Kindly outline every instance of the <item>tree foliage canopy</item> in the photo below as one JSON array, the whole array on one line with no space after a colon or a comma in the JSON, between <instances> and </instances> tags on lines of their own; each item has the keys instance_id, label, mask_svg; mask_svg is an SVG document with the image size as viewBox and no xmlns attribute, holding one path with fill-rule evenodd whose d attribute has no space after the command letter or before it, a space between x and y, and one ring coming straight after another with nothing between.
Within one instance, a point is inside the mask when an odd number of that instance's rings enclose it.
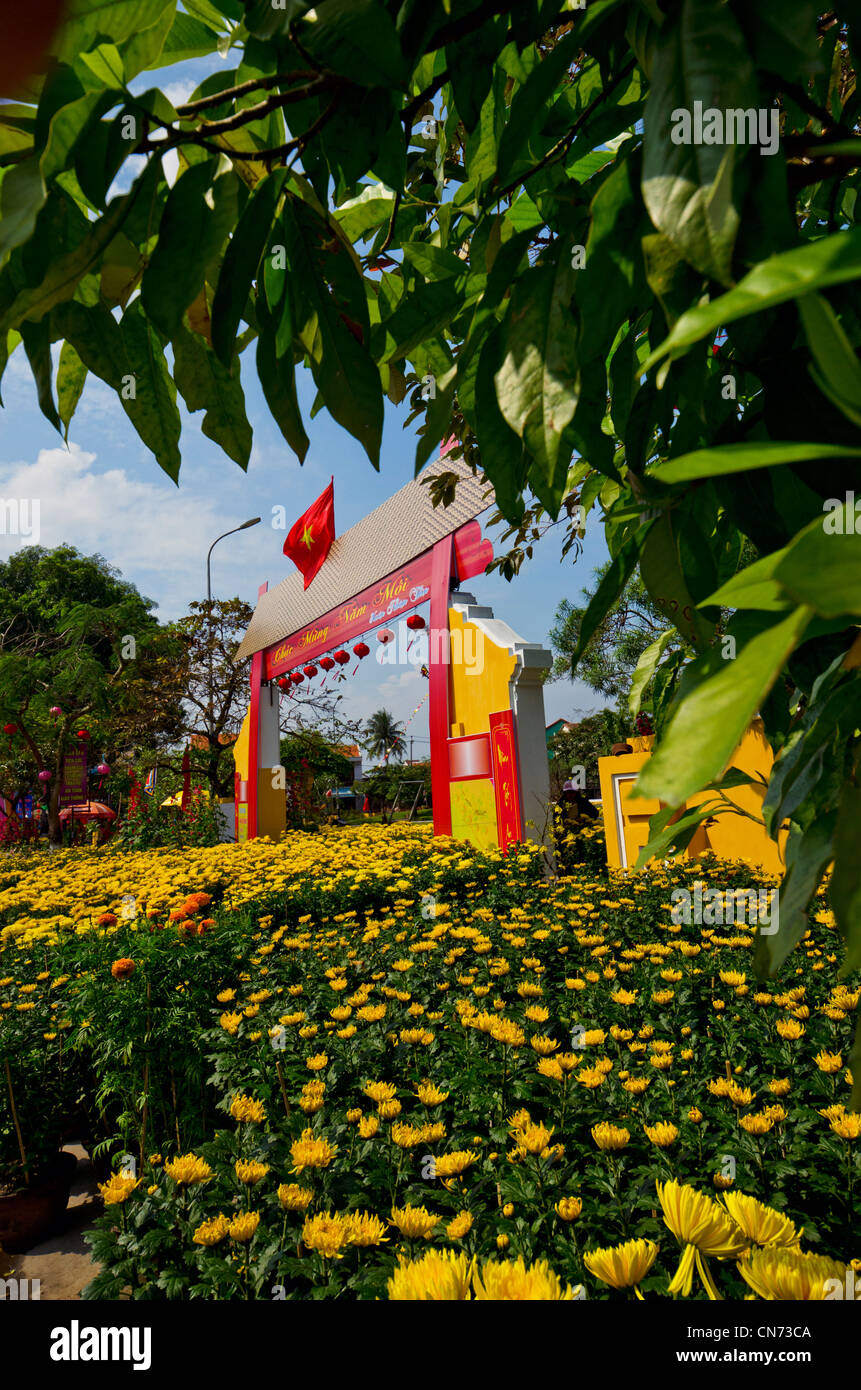
<instances>
[{"instance_id":1,"label":"tree foliage canopy","mask_svg":"<svg viewBox=\"0 0 861 1390\"><path fill-rule=\"evenodd\" d=\"M611 563L582 621L575 665L633 572L695 656L651 646L643 656L658 687L662 738L640 784L673 808L720 775L758 709L779 757L765 806L769 829L790 825L778 934L761 940L761 968L775 970L805 931L811 893L832 860L831 896L852 969L861 965L861 862L853 849L861 804L858 763L861 554L852 491L861 455L861 231L855 223L861 146L856 72L861 33L859 0L792 0L317 0L186 0L72 0L46 73L29 81L0 113L0 362L22 342L46 416L66 432L88 372L113 386L139 435L172 478L179 474L179 394L213 440L245 467L251 446L239 362L250 351L271 413L300 460L309 445L296 394L296 366L309 366L323 407L378 461L385 394L422 412L416 463L424 464L455 421L467 457L483 468L512 527L576 501L585 518L600 504ZM178 108L145 75L188 58L224 58ZM742 563L746 538L760 558ZM57 374L50 346L62 340Z\"/></svg>"}]
</instances>

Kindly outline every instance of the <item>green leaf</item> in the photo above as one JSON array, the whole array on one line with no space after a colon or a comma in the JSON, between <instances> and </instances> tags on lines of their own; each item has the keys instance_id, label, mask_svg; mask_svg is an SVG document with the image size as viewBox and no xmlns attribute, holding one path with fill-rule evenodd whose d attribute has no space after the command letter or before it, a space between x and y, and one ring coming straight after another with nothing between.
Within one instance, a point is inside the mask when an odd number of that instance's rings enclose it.
<instances>
[{"instance_id":1,"label":"green leaf","mask_svg":"<svg viewBox=\"0 0 861 1390\"><path fill-rule=\"evenodd\" d=\"M395 192L380 182L365 186L360 194L346 201L334 210L333 215L350 241L356 243L366 239L368 233L375 230L388 221L394 204Z\"/></svg>"},{"instance_id":2,"label":"green leaf","mask_svg":"<svg viewBox=\"0 0 861 1390\"><path fill-rule=\"evenodd\" d=\"M494 380L495 369L500 349L500 330L496 329L489 336L481 350L477 365L472 420L477 437L482 440L482 467L493 485L495 498L501 512L512 526L518 524L523 512L522 492L526 479L528 458L522 441L507 423L499 407Z\"/></svg>"},{"instance_id":3,"label":"green leaf","mask_svg":"<svg viewBox=\"0 0 861 1390\"><path fill-rule=\"evenodd\" d=\"M406 242L403 247L403 254L405 262L416 270L428 281L438 281L462 275L465 269L465 262L453 253L425 242Z\"/></svg>"},{"instance_id":4,"label":"green leaf","mask_svg":"<svg viewBox=\"0 0 861 1390\"><path fill-rule=\"evenodd\" d=\"M409 78L410 70L402 51L394 21L384 7L375 0L327 0L315 10L314 25L303 27L302 38L312 55L317 55L327 68L362 85L404 89Z\"/></svg>"},{"instance_id":5,"label":"green leaf","mask_svg":"<svg viewBox=\"0 0 861 1390\"><path fill-rule=\"evenodd\" d=\"M811 609L802 606L749 640L734 659L725 661L717 673L704 680L680 701L670 718L663 738L637 780L637 793L645 796L656 796L676 807L702 787L719 778L785 663L799 641L812 616Z\"/></svg>"},{"instance_id":6,"label":"green leaf","mask_svg":"<svg viewBox=\"0 0 861 1390\"><path fill-rule=\"evenodd\" d=\"M800 296L798 303L804 329L816 366L812 373L815 382L834 404L855 423L861 425L861 364L838 318L828 300L818 294Z\"/></svg>"},{"instance_id":7,"label":"green leaf","mask_svg":"<svg viewBox=\"0 0 861 1390\"><path fill-rule=\"evenodd\" d=\"M506 185L517 167L532 164L529 147L537 134L546 111L546 104L581 49L582 42L576 24L573 31L566 35L535 65L516 90L511 102L508 119L500 141L495 182L499 185Z\"/></svg>"},{"instance_id":8,"label":"green leaf","mask_svg":"<svg viewBox=\"0 0 861 1390\"><path fill-rule=\"evenodd\" d=\"M636 181L637 166L633 160L626 160L616 167L601 186L592 202L590 231L585 249L585 264L576 281L577 308L582 326L579 353L582 362L608 354L622 323L637 316L644 304L646 288L640 244L648 225Z\"/></svg>"},{"instance_id":9,"label":"green leaf","mask_svg":"<svg viewBox=\"0 0 861 1390\"><path fill-rule=\"evenodd\" d=\"M636 566L640 552L654 522L649 522L626 541L612 560L591 599L581 621L578 642L571 658L571 676L575 674L577 665L597 629L621 594Z\"/></svg>"},{"instance_id":10,"label":"green leaf","mask_svg":"<svg viewBox=\"0 0 861 1390\"><path fill-rule=\"evenodd\" d=\"M174 379L189 411L206 410L202 425L203 434L218 444L242 469L247 469L252 445L252 430L247 418L244 394L240 380L239 358L235 356L231 371L227 370L202 338L181 326L173 339L174 359Z\"/></svg>"},{"instance_id":11,"label":"green leaf","mask_svg":"<svg viewBox=\"0 0 861 1390\"><path fill-rule=\"evenodd\" d=\"M113 316L102 303L89 307L74 301L67 301L57 306L51 314L52 336L59 335L73 346L88 370L115 390L119 391L121 378L127 366L120 328Z\"/></svg>"},{"instance_id":12,"label":"green leaf","mask_svg":"<svg viewBox=\"0 0 861 1390\"><path fill-rule=\"evenodd\" d=\"M577 360L576 350L577 322L571 307L576 273L572 267L572 244L569 237L558 238L545 261L531 268L515 282L502 330L502 362L495 376L498 405L508 424L524 442L534 461L530 473L531 486L550 515L555 515L564 492L570 458L559 451L564 431L573 419L578 399Z\"/></svg>"},{"instance_id":13,"label":"green leaf","mask_svg":"<svg viewBox=\"0 0 861 1390\"><path fill-rule=\"evenodd\" d=\"M52 50L62 62L71 64L78 55L89 52L98 38L119 44L135 34L152 26L166 8L175 6L175 0L68 0L65 10L64 20Z\"/></svg>"},{"instance_id":14,"label":"green leaf","mask_svg":"<svg viewBox=\"0 0 861 1390\"><path fill-rule=\"evenodd\" d=\"M346 248L338 241L335 252L326 253L328 225L306 203L289 196L283 210L287 257L294 296L295 331L307 351L314 380L333 418L359 440L376 468L378 464L383 422L383 402L379 372L368 352L369 323L363 282ZM364 340L360 343L345 318L353 319Z\"/></svg>"},{"instance_id":15,"label":"green leaf","mask_svg":"<svg viewBox=\"0 0 861 1390\"><path fill-rule=\"evenodd\" d=\"M245 311L252 283L257 274L258 266L267 244L287 171L277 170L264 179L253 191L244 208L225 254L214 298L212 312L212 345L223 364L229 368L232 361L239 323Z\"/></svg>"},{"instance_id":16,"label":"green leaf","mask_svg":"<svg viewBox=\"0 0 861 1390\"><path fill-rule=\"evenodd\" d=\"M645 363L643 371L648 371L667 354L677 357L698 340L714 334L731 322L830 286L861 278L861 227L852 227L846 230L769 257L751 270L733 289L703 305L692 308L680 316L671 332Z\"/></svg>"},{"instance_id":17,"label":"green leaf","mask_svg":"<svg viewBox=\"0 0 861 1390\"><path fill-rule=\"evenodd\" d=\"M266 402L284 438L302 463L309 447L309 440L303 424L296 391L294 362L290 354L279 357L276 350L276 333L275 326L264 300L258 303L258 317L261 332L258 338L256 359L257 371Z\"/></svg>"},{"instance_id":18,"label":"green leaf","mask_svg":"<svg viewBox=\"0 0 861 1390\"><path fill-rule=\"evenodd\" d=\"M61 424L54 401L52 378L52 366L50 348L50 336L47 324L42 323L34 324L28 322L20 325L20 329L25 351L36 383L40 410L53 426L60 432Z\"/></svg>"},{"instance_id":19,"label":"green leaf","mask_svg":"<svg viewBox=\"0 0 861 1390\"><path fill-rule=\"evenodd\" d=\"M376 360L387 361L409 358L418 346L434 338L450 323L467 304L463 282L447 280L438 282L417 284L410 294L406 294L391 314L375 327L372 344Z\"/></svg>"},{"instance_id":20,"label":"green leaf","mask_svg":"<svg viewBox=\"0 0 861 1390\"><path fill-rule=\"evenodd\" d=\"M683 0L675 18L667 21L655 35L649 94L645 114L643 198L655 228L670 238L697 271L725 284L730 282L732 257L740 222L736 164L739 158L736 147L722 143L675 143L680 130L678 112L692 113L694 102L701 102L703 111L759 108L762 103L753 65L743 34L730 7L713 0Z\"/></svg>"},{"instance_id":21,"label":"green leaf","mask_svg":"<svg viewBox=\"0 0 861 1390\"><path fill-rule=\"evenodd\" d=\"M655 522L643 547L640 559L640 575L649 595L665 617L672 621L685 640L700 649L707 645L714 632L714 625L710 623L698 612L684 573L680 556L680 532L684 527L684 520L680 520L680 530L675 526L673 514L665 511Z\"/></svg>"},{"instance_id":22,"label":"green leaf","mask_svg":"<svg viewBox=\"0 0 861 1390\"><path fill-rule=\"evenodd\" d=\"M52 118L46 143L41 156L42 175L46 183L66 169L71 155L94 119L108 110L112 103L112 97L100 87L59 108Z\"/></svg>"},{"instance_id":23,"label":"green leaf","mask_svg":"<svg viewBox=\"0 0 861 1390\"><path fill-rule=\"evenodd\" d=\"M208 26L195 17L178 11L162 46L160 57L163 65L169 65L215 54L217 50L217 38Z\"/></svg>"},{"instance_id":24,"label":"green leaf","mask_svg":"<svg viewBox=\"0 0 861 1390\"><path fill-rule=\"evenodd\" d=\"M120 49L127 83L141 72L158 66L167 38L175 19L175 0L171 0L155 22L147 28L135 33L121 45Z\"/></svg>"},{"instance_id":25,"label":"green leaf","mask_svg":"<svg viewBox=\"0 0 861 1390\"><path fill-rule=\"evenodd\" d=\"M91 224L91 228L74 249L58 257L50 264L40 284L20 290L6 311L0 317L0 333L21 325L23 321L37 322L56 305L74 296L84 276L99 261L102 254L132 212L138 199L146 197L161 176L159 161L153 160L144 170L129 193L124 197L112 200L109 210L102 218Z\"/></svg>"},{"instance_id":26,"label":"green leaf","mask_svg":"<svg viewBox=\"0 0 861 1390\"><path fill-rule=\"evenodd\" d=\"M829 516L812 521L783 553L774 570L774 578L795 602L807 604L825 618L861 614L861 536L854 533L855 509L854 500L844 504ZM833 529L834 523L842 525L840 530Z\"/></svg>"},{"instance_id":27,"label":"green leaf","mask_svg":"<svg viewBox=\"0 0 861 1390\"><path fill-rule=\"evenodd\" d=\"M64 427L64 438L68 444L70 423L81 396L88 372L87 368L70 342L65 341L61 349L57 375L57 392L59 417Z\"/></svg>"},{"instance_id":28,"label":"green leaf","mask_svg":"<svg viewBox=\"0 0 861 1390\"><path fill-rule=\"evenodd\" d=\"M215 220L213 210L206 198L213 180L214 161L194 165L177 179L168 196L159 226L159 237L142 280L141 295L146 313L166 337L173 339L181 327L183 314L203 288L208 260L214 249L212 233Z\"/></svg>"},{"instance_id":29,"label":"green leaf","mask_svg":"<svg viewBox=\"0 0 861 1390\"><path fill-rule=\"evenodd\" d=\"M127 309L119 325L129 371L133 379L133 394L122 398L124 406L141 439L154 454L160 466L174 482L178 481L181 460L179 446L181 423L176 401L176 388L169 374L161 341L145 315L141 302L138 298Z\"/></svg>"},{"instance_id":30,"label":"green leaf","mask_svg":"<svg viewBox=\"0 0 861 1390\"><path fill-rule=\"evenodd\" d=\"M775 570L786 550L763 557L739 572L701 603L700 607L716 606L734 609L753 609L777 611L792 606L785 592L774 578Z\"/></svg>"},{"instance_id":31,"label":"green leaf","mask_svg":"<svg viewBox=\"0 0 861 1390\"><path fill-rule=\"evenodd\" d=\"M675 628L668 628L642 652L633 674L628 700L631 715L636 716L640 711L643 695L659 664L669 641L677 634Z\"/></svg>"},{"instance_id":32,"label":"green leaf","mask_svg":"<svg viewBox=\"0 0 861 1390\"><path fill-rule=\"evenodd\" d=\"M785 848L786 870L780 888L778 904L778 931L766 935L758 934L754 960L755 969L760 973L774 976L809 927L809 906L824 873L833 858L833 838L836 820L836 811L822 812L802 834L798 826L791 825Z\"/></svg>"},{"instance_id":33,"label":"green leaf","mask_svg":"<svg viewBox=\"0 0 861 1390\"><path fill-rule=\"evenodd\" d=\"M666 461L650 468L649 477L664 483L678 483L784 464L815 462L820 459L861 457L861 448L823 443L801 443L790 441L769 441L751 444L733 444L695 451Z\"/></svg>"},{"instance_id":34,"label":"green leaf","mask_svg":"<svg viewBox=\"0 0 861 1390\"><path fill-rule=\"evenodd\" d=\"M704 821L714 814L715 804L708 802L687 810L670 823L671 819L676 813L672 807L663 808L651 817L649 823L649 840L641 847L634 869L644 868L650 860L683 853Z\"/></svg>"},{"instance_id":35,"label":"green leaf","mask_svg":"<svg viewBox=\"0 0 861 1390\"><path fill-rule=\"evenodd\" d=\"M0 265L5 260L11 250L25 242L33 232L38 214L46 199L46 190L38 158L30 158L8 169L0 170Z\"/></svg>"},{"instance_id":36,"label":"green leaf","mask_svg":"<svg viewBox=\"0 0 861 1390\"><path fill-rule=\"evenodd\" d=\"M81 53L73 64L74 70L86 88L119 90L123 88L126 78L122 56L115 44L102 44L89 52Z\"/></svg>"}]
</instances>

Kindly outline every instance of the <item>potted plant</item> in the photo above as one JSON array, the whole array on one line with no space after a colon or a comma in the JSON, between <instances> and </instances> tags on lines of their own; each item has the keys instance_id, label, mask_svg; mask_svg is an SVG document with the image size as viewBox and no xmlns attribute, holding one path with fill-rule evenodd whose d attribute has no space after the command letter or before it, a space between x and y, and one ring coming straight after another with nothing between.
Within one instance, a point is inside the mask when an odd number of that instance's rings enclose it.
<instances>
[{"instance_id":1,"label":"potted plant","mask_svg":"<svg viewBox=\"0 0 861 1390\"><path fill-rule=\"evenodd\" d=\"M65 1109L65 1073L57 1067L56 1039L39 1035L38 1042L12 1023L6 1012L0 1037L0 1245L7 1253L22 1253L46 1237L61 1219L66 1208L76 1163L76 1155L62 1150Z\"/></svg>"}]
</instances>

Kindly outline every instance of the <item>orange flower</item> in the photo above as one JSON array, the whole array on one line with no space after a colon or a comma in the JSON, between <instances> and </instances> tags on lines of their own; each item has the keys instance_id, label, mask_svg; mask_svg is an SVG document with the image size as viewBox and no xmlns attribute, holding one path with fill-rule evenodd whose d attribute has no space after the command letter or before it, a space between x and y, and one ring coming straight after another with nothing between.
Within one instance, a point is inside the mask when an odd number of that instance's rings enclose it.
<instances>
[{"instance_id":1,"label":"orange flower","mask_svg":"<svg viewBox=\"0 0 861 1390\"><path fill-rule=\"evenodd\" d=\"M130 958L120 958L115 961L111 968L112 977L118 980L128 979L134 973L136 966L136 962Z\"/></svg>"},{"instance_id":2,"label":"orange flower","mask_svg":"<svg viewBox=\"0 0 861 1390\"><path fill-rule=\"evenodd\" d=\"M102 927L115 926L118 920L116 915L111 912L102 913L97 920L97 924Z\"/></svg>"}]
</instances>

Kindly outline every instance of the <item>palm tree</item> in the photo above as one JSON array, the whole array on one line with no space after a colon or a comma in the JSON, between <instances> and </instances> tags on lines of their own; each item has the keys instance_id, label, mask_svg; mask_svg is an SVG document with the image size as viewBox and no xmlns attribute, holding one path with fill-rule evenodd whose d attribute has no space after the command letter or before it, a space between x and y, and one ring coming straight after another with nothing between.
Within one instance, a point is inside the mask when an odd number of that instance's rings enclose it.
<instances>
[{"instance_id":1,"label":"palm tree","mask_svg":"<svg viewBox=\"0 0 861 1390\"><path fill-rule=\"evenodd\" d=\"M403 725L396 721L390 712L382 708L373 713L367 721L365 727L364 746L371 755L382 755L387 762L391 755L397 759L401 758L405 745Z\"/></svg>"}]
</instances>

